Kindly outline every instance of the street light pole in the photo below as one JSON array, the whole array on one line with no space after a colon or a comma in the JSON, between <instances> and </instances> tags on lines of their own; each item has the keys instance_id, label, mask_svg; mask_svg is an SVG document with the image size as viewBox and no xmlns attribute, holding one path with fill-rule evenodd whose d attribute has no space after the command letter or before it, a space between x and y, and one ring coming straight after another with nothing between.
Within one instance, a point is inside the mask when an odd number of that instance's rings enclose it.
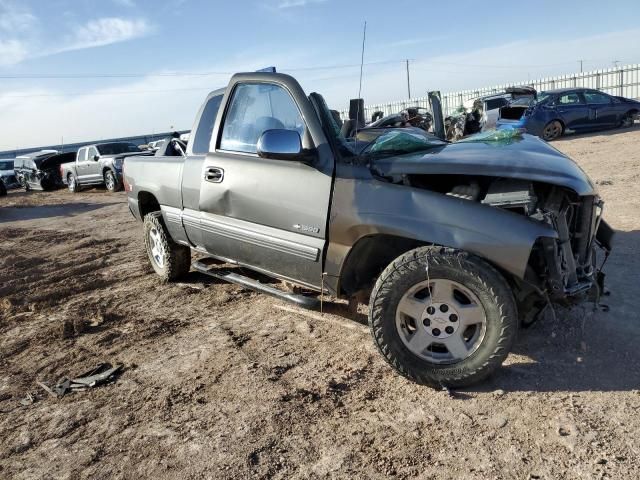
<instances>
[{"instance_id":1,"label":"street light pole","mask_svg":"<svg viewBox=\"0 0 640 480\"><path fill-rule=\"evenodd\" d=\"M409 59L406 59L406 67L407 83L408 97L409 101L411 99L410 80L409 61Z\"/></svg>"}]
</instances>

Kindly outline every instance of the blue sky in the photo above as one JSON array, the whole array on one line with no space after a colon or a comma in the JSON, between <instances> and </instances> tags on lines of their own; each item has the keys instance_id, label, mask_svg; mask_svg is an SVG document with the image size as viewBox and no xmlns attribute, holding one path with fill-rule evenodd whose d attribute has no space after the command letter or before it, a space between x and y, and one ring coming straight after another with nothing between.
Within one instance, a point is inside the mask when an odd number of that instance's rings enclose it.
<instances>
[{"instance_id":1,"label":"blue sky","mask_svg":"<svg viewBox=\"0 0 640 480\"><path fill-rule=\"evenodd\" d=\"M614 59L623 64L640 62L640 4L637 0L556 2L539 0L533 4L512 1L456 2L301 0L239 0L231 2L193 0L0 0L0 150L59 142L62 136L68 142L191 127L193 116L207 91L225 85L230 73L273 65L299 78L305 90L322 92L331 106L342 109L357 92L363 21L368 23L363 96L368 103L406 99L405 58L411 59L412 96L424 96L428 90L438 89L445 92L525 80L576 71L582 58L585 70L611 67ZM86 75L93 78L41 78L60 75Z\"/></svg>"}]
</instances>

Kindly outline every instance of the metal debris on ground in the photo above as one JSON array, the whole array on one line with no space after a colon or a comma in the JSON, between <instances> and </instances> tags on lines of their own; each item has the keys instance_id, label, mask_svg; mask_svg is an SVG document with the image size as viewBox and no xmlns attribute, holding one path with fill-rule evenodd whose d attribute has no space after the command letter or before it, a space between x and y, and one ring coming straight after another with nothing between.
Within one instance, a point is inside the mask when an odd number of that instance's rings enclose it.
<instances>
[{"instance_id":1,"label":"metal debris on ground","mask_svg":"<svg viewBox=\"0 0 640 480\"><path fill-rule=\"evenodd\" d=\"M87 372L76 378L63 378L54 386L50 387L41 382L37 382L43 389L52 396L61 397L70 392L81 391L112 381L121 369L122 365L113 366L109 363L102 363L95 368Z\"/></svg>"},{"instance_id":2,"label":"metal debris on ground","mask_svg":"<svg viewBox=\"0 0 640 480\"><path fill-rule=\"evenodd\" d=\"M25 397L19 401L20 405L24 406L28 406L33 404L35 402L35 398L31 393L27 393Z\"/></svg>"}]
</instances>

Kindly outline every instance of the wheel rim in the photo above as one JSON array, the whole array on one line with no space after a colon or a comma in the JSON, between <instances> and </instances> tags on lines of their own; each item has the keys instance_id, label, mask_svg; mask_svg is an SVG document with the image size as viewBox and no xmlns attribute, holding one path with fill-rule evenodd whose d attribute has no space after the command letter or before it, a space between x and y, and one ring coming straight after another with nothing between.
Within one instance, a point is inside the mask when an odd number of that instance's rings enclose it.
<instances>
[{"instance_id":1,"label":"wheel rim","mask_svg":"<svg viewBox=\"0 0 640 480\"><path fill-rule=\"evenodd\" d=\"M114 183L112 174L108 173L107 173L106 177L106 181L105 181L107 189L112 190L114 189Z\"/></svg>"},{"instance_id":2,"label":"wheel rim","mask_svg":"<svg viewBox=\"0 0 640 480\"><path fill-rule=\"evenodd\" d=\"M152 258L156 265L160 268L164 268L164 255L165 251L160 233L156 228L152 228L148 233L150 250Z\"/></svg>"},{"instance_id":3,"label":"wheel rim","mask_svg":"<svg viewBox=\"0 0 640 480\"><path fill-rule=\"evenodd\" d=\"M634 121L632 116L625 116L627 117L623 118L623 126L625 127L629 127L633 125Z\"/></svg>"},{"instance_id":4,"label":"wheel rim","mask_svg":"<svg viewBox=\"0 0 640 480\"><path fill-rule=\"evenodd\" d=\"M547 140L553 139L557 137L561 132L561 127L559 123L557 122L553 122L551 123L545 127L543 134L544 138Z\"/></svg>"},{"instance_id":5,"label":"wheel rim","mask_svg":"<svg viewBox=\"0 0 640 480\"><path fill-rule=\"evenodd\" d=\"M76 187L75 180L75 179L72 175L69 179L68 183L69 185L69 190L73 192L74 190L75 192L75 185Z\"/></svg>"},{"instance_id":6,"label":"wheel rim","mask_svg":"<svg viewBox=\"0 0 640 480\"><path fill-rule=\"evenodd\" d=\"M451 364L460 362L472 355L483 342L486 332L486 316L485 311L477 296L457 282L446 279L434 279L416 284L405 293L399 302L396 313L396 327L401 340L412 353L422 359L434 364Z\"/></svg>"}]
</instances>

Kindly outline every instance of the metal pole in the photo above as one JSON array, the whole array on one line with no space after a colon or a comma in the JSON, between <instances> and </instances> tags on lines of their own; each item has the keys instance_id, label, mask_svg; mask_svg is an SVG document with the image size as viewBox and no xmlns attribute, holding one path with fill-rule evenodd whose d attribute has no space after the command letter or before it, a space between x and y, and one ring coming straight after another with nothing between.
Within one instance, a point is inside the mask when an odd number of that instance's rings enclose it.
<instances>
[{"instance_id":1,"label":"metal pole","mask_svg":"<svg viewBox=\"0 0 640 480\"><path fill-rule=\"evenodd\" d=\"M581 59L579 60L580 66L580 71L582 74L583 70L583 60Z\"/></svg>"},{"instance_id":2,"label":"metal pole","mask_svg":"<svg viewBox=\"0 0 640 480\"><path fill-rule=\"evenodd\" d=\"M408 97L409 101L411 99L410 80L409 61L410 60L406 59L406 67L407 83Z\"/></svg>"}]
</instances>

